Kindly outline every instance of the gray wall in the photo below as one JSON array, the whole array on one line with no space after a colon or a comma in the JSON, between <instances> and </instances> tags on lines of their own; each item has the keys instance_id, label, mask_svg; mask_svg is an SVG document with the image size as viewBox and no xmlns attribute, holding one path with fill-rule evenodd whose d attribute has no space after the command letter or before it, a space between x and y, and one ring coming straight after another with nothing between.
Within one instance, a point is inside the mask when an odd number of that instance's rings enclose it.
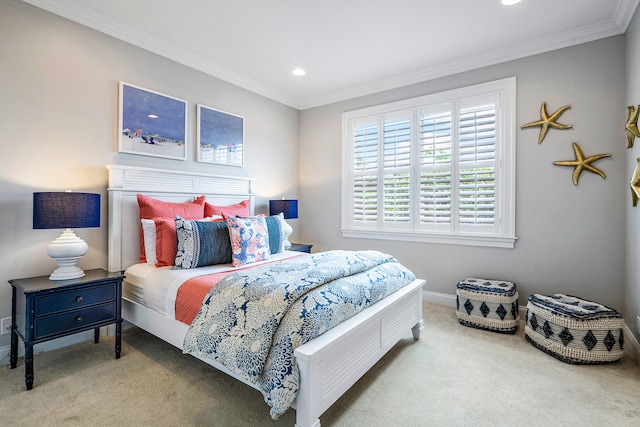
<instances>
[{"instance_id":1,"label":"gray wall","mask_svg":"<svg viewBox=\"0 0 640 427\"><path fill-rule=\"evenodd\" d=\"M636 339L640 339L639 332L636 328L636 319L640 314L640 206L634 208L629 195L625 197L626 223L626 291L625 296L627 325L633 330ZM625 105L633 105L638 106L640 102L640 45L640 14L637 12L626 34L626 92ZM633 174L637 163L636 159L640 156L640 141L636 138L634 146L625 153L626 175L629 179Z\"/></svg>"},{"instance_id":2,"label":"gray wall","mask_svg":"<svg viewBox=\"0 0 640 427\"><path fill-rule=\"evenodd\" d=\"M457 281L470 276L511 280L517 283L523 305L531 293L567 293L598 301L624 311L625 255L624 205L628 203L627 163L626 142L623 130L626 114L624 106L624 74L625 37L619 36L381 93L302 111L300 121L300 214L302 240L316 245L314 249L375 249L391 253L427 282L426 290L453 295ZM519 238L514 249L504 249L343 238L340 231L341 170L341 113L347 111L507 77L517 76L517 126L539 119L541 103L546 100L550 114L563 105L572 105L559 121L575 126L572 130L550 130L542 145L537 144L539 129L517 129L516 234ZM596 166L606 172L607 180L588 172L583 173L578 188L571 183L572 169L553 165L552 161L574 159L572 142L578 142L586 156L610 152L613 157L598 161Z\"/></svg>"},{"instance_id":3,"label":"gray wall","mask_svg":"<svg viewBox=\"0 0 640 427\"><path fill-rule=\"evenodd\" d=\"M0 274L0 317L10 316L10 287L5 283L12 278L50 273L56 265L46 255L46 245L60 234L58 230L32 230L32 191L71 189L98 192L103 195L102 227L75 231L89 243L90 251L80 264L84 268L106 267L106 164L114 163L249 176L258 178L258 211L266 212L266 200L279 196L300 197L300 220L292 220L296 240L314 244L314 250L375 248L393 254L428 282L427 290L453 295L458 280L468 276L509 279L518 283L522 305L529 294L563 292L591 298L626 312L628 325L640 312L640 269L635 266L640 251L637 209L631 209L627 184L640 152L640 143L632 150L626 150L624 133L625 105L640 103L640 85L630 78L640 73L640 24L636 18L626 38L621 36L300 112L15 0L0 1L0 128L3 132L0 165L0 255L4 261ZM342 238L340 232L340 202L341 112L512 76L517 76L517 121L519 125L538 119L541 102L546 101L551 112L565 104L572 105L560 121L575 125L571 131L550 131L542 145L537 145L536 129L517 130L517 237L515 250ZM117 153L117 87L120 80L189 100L189 149L187 162ZM200 103L245 116L246 159L244 169L195 163L195 103ZM596 163L608 175L606 180L585 171L577 188L571 183L571 169L551 165L553 161L573 158L571 142L578 142L587 155L610 153L614 156ZM8 334L0 337L0 347L8 345ZM625 52L627 60L625 88Z\"/></svg>"},{"instance_id":4,"label":"gray wall","mask_svg":"<svg viewBox=\"0 0 640 427\"><path fill-rule=\"evenodd\" d=\"M257 211L267 213L269 197L298 197L298 149L299 111L283 105L16 0L2 0L0 6L0 126L2 131L0 165L0 257L3 263L0 272L0 318L11 316L9 279L50 273L57 265L46 255L46 247L62 230L32 230L32 195L33 191L83 190L102 194L101 228L75 230L89 245L89 252L79 263L83 269L107 267L107 164L111 163L257 177ZM183 161L117 153L118 84L120 80L189 101L188 159ZM195 107L197 103L245 116L245 168L219 166L195 162ZM9 345L9 335L1 335L0 347Z\"/></svg>"}]
</instances>

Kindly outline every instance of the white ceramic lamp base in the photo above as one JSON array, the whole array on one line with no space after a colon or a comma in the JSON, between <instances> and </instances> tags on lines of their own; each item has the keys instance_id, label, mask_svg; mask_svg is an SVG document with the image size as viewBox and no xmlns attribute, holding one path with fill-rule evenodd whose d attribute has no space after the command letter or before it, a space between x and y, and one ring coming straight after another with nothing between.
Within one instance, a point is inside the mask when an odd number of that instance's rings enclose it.
<instances>
[{"instance_id":1,"label":"white ceramic lamp base","mask_svg":"<svg viewBox=\"0 0 640 427\"><path fill-rule=\"evenodd\" d=\"M83 257L87 252L88 246L83 240L76 236L74 232L70 229L66 229L60 237L50 243L47 250L47 254L58 263L59 267L50 275L49 280L65 280L83 277L85 274L83 270L76 265L79 259Z\"/></svg>"},{"instance_id":2,"label":"white ceramic lamp base","mask_svg":"<svg viewBox=\"0 0 640 427\"><path fill-rule=\"evenodd\" d=\"M291 245L291 244L288 239L290 235L291 235L293 230L291 226L285 221L287 220L283 220L282 229L283 236L284 240L284 249L286 250L290 249Z\"/></svg>"}]
</instances>

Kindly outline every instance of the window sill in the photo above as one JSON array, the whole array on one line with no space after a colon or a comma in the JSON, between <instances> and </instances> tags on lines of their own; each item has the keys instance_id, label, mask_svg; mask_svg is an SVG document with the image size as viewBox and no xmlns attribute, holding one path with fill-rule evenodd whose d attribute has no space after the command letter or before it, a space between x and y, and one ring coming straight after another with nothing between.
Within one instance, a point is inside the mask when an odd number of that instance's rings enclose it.
<instances>
[{"instance_id":1,"label":"window sill","mask_svg":"<svg viewBox=\"0 0 640 427\"><path fill-rule=\"evenodd\" d=\"M502 248L514 248L517 237L508 237L488 235L464 234L459 234L455 235L440 233L412 232L402 232L395 230L388 231L357 229L342 229L342 236L349 238L376 239L381 240L406 241L413 242L463 245Z\"/></svg>"}]
</instances>

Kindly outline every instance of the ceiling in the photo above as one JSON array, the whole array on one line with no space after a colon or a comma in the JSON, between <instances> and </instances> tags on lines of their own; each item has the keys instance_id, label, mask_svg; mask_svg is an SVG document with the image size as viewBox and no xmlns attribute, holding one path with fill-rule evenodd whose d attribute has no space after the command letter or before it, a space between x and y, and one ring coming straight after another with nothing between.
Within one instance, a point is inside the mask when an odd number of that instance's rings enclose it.
<instances>
[{"instance_id":1,"label":"ceiling","mask_svg":"<svg viewBox=\"0 0 640 427\"><path fill-rule=\"evenodd\" d=\"M352 98L527 56L625 33L640 0L525 0L513 6L504 6L497 0L169 0L22 0L29 3L295 108L304 109ZM303 67L308 73L300 78L290 73L296 67Z\"/></svg>"}]
</instances>

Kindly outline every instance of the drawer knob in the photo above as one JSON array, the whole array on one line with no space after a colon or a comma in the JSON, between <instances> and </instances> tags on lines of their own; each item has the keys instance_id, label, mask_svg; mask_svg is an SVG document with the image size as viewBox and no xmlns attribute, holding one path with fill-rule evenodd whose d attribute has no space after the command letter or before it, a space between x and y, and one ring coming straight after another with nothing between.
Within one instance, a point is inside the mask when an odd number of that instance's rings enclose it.
<instances>
[{"instance_id":1,"label":"drawer knob","mask_svg":"<svg viewBox=\"0 0 640 427\"><path fill-rule=\"evenodd\" d=\"M75 318L76 322L80 323L84 320L82 316L79 316Z\"/></svg>"},{"instance_id":2,"label":"drawer knob","mask_svg":"<svg viewBox=\"0 0 640 427\"><path fill-rule=\"evenodd\" d=\"M77 296L76 298L76 302L79 303L83 301L83 297L81 296Z\"/></svg>"}]
</instances>

